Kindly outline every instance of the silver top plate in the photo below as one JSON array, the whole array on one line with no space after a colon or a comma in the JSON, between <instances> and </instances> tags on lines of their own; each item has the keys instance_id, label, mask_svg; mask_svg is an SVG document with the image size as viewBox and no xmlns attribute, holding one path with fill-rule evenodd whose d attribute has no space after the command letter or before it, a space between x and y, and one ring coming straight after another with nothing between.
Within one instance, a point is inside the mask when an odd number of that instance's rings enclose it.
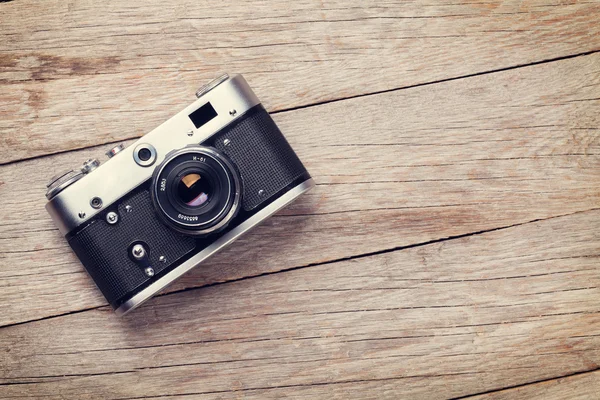
<instances>
[{"instance_id":1,"label":"silver top plate","mask_svg":"<svg viewBox=\"0 0 600 400\"><path fill-rule=\"evenodd\" d=\"M160 164L168 152L193 144L201 143L241 116L248 110L261 103L241 75L235 75L223 81L180 112L126 148L120 151L103 164L60 192L46 204L46 208L63 236L88 221L152 176L155 167L143 167L134 162L133 151L140 143L150 144L156 149L157 157L155 165ZM198 129L188 116L209 101L218 115ZM103 206L98 209L91 208L90 199L95 197L102 199Z\"/></svg>"}]
</instances>

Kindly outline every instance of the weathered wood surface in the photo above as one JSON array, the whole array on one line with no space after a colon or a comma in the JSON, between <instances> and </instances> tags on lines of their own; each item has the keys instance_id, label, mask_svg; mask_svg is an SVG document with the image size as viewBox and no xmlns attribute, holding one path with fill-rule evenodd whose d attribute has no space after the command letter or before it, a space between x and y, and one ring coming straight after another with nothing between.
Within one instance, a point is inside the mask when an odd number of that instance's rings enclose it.
<instances>
[{"instance_id":1,"label":"weathered wood surface","mask_svg":"<svg viewBox=\"0 0 600 400\"><path fill-rule=\"evenodd\" d=\"M600 44L600 2L493 1L360 3L307 1L284 3L130 2L110 5L83 0L39 3L17 0L0 4L0 164L0 217L0 398L81 399L151 399L296 398L435 399L439 398L516 399L600 398ZM151 302L122 320L114 315L45 213L44 185L50 175L90 157L102 157L112 142L140 136L189 103L196 87L224 69L245 74L315 178L318 187L226 251L192 272Z\"/></svg>"},{"instance_id":2,"label":"weathered wood surface","mask_svg":"<svg viewBox=\"0 0 600 400\"><path fill-rule=\"evenodd\" d=\"M174 3L141 0L107 4L96 1L53 1L35 2L19 0L0 4L0 110L0 163L141 136L187 104L198 86L225 69L244 74L254 85L259 96L271 111L278 110L525 64L600 49L599 2L527 1L469 1L463 2L395 1L383 3L307 0L294 2L234 1L217 2L181 1Z\"/></svg>"},{"instance_id":3,"label":"weathered wood surface","mask_svg":"<svg viewBox=\"0 0 600 400\"><path fill-rule=\"evenodd\" d=\"M195 394L194 398L316 398L446 398L460 396L597 368L600 361L600 240L600 209L397 251L279 273L177 294L164 295L122 320L107 307L6 328L0 334L1 376L0 399L24 395L42 399L79 398L123 399L169 395Z\"/></svg>"},{"instance_id":4,"label":"weathered wood surface","mask_svg":"<svg viewBox=\"0 0 600 400\"><path fill-rule=\"evenodd\" d=\"M470 400L534 400L538 399L543 400L559 400L563 399L576 400L583 400L600 398L600 370L595 371L562 378L554 379L520 387L495 392L478 396L469 397Z\"/></svg>"},{"instance_id":5,"label":"weathered wood surface","mask_svg":"<svg viewBox=\"0 0 600 400\"><path fill-rule=\"evenodd\" d=\"M600 207L600 145L597 128L600 117L600 53L568 60L350 100L278 114L275 118L317 181L317 188L230 249L172 286L170 291L287 269L504 226ZM92 156L101 156L107 148L102 147L12 164L0 169L0 202L5 209L0 241L5 249L0 277L0 323L7 324L98 306L105 302L44 211L44 185L48 175ZM29 218L36 221L34 229L24 222Z\"/></svg>"}]
</instances>

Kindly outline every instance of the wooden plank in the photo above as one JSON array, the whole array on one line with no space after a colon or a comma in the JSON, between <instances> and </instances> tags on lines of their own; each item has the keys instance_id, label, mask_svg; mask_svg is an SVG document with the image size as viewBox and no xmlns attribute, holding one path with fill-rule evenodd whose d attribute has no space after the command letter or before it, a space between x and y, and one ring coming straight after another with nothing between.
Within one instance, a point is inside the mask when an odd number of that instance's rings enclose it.
<instances>
[{"instance_id":1,"label":"wooden plank","mask_svg":"<svg viewBox=\"0 0 600 400\"><path fill-rule=\"evenodd\" d=\"M87 0L38 2L22 0L0 4L0 163L137 137L149 131L189 103L197 87L225 69L245 75L269 110L273 111L518 65L600 49L600 6L597 2L493 1L434 3L425 0L393 1L378 5L368 2L353 2L308 0L282 3L273 1L233 2L208 2L188 1L169 4L162 1L132 1L107 4Z\"/></svg>"},{"instance_id":2,"label":"wooden plank","mask_svg":"<svg viewBox=\"0 0 600 400\"><path fill-rule=\"evenodd\" d=\"M276 119L318 183L317 188L232 247L182 279L168 290L178 290L368 253L595 208L600 204L599 148L598 133L600 114L600 53L588 56L435 85L360 98L278 114ZM87 158L103 154L106 149L101 147L13 164L0 168L0 202L3 206L0 235L1 258L0 279L0 322L5 325L106 304L44 211L43 193L47 175ZM320 129L306 129L306 120Z\"/></svg>"},{"instance_id":3,"label":"wooden plank","mask_svg":"<svg viewBox=\"0 0 600 400\"><path fill-rule=\"evenodd\" d=\"M600 209L408 249L291 271L160 297L148 306L121 320L108 307L5 328L0 331L0 397L122 399L194 394L191 398L330 398L425 399L463 396L596 368L600 360L600 278L598 274Z\"/></svg>"},{"instance_id":4,"label":"wooden plank","mask_svg":"<svg viewBox=\"0 0 600 400\"><path fill-rule=\"evenodd\" d=\"M580 400L596 399L600 397L600 371L597 370L592 372L542 382L478 396L469 397L469 400L520 400L518 399L531 400L539 399L548 400L557 400L561 399Z\"/></svg>"}]
</instances>

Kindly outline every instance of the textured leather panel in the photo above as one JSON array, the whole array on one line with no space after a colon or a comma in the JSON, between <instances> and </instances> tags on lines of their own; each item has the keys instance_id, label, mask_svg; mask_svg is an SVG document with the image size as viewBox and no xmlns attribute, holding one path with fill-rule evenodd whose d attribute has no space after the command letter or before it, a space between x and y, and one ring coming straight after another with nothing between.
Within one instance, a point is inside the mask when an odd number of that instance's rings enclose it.
<instances>
[{"instance_id":1,"label":"textured leather panel","mask_svg":"<svg viewBox=\"0 0 600 400\"><path fill-rule=\"evenodd\" d=\"M306 174L306 170L289 144L271 117L262 106L257 106L248 113L249 115L231 128L217 134L213 139L213 146L228 156L237 167L242 178L243 184L243 208L247 211L252 210L304 174ZM230 140L225 146L226 139Z\"/></svg>"},{"instance_id":2,"label":"textured leather panel","mask_svg":"<svg viewBox=\"0 0 600 400\"><path fill-rule=\"evenodd\" d=\"M135 241L143 241L148 245L150 264L155 271L155 276L195 248L195 243L194 239L179 234L165 226L157 219L148 190L144 191L123 200L118 207L119 221L114 225L110 225L103 219L97 219L70 239L69 243L82 262L93 279L108 301L112 304L150 279L144 272L144 268L130 259L128 253L129 245ZM161 255L166 257L166 263L158 260ZM131 206L131 212L127 212L125 206Z\"/></svg>"}]
</instances>

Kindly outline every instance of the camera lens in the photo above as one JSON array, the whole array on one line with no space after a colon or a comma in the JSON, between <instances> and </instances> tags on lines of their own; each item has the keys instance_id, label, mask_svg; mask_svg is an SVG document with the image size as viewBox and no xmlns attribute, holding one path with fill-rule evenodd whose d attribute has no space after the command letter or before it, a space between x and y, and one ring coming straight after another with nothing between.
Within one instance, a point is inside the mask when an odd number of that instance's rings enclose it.
<instances>
[{"instance_id":1,"label":"camera lens","mask_svg":"<svg viewBox=\"0 0 600 400\"><path fill-rule=\"evenodd\" d=\"M168 154L162 164L157 167L153 175L152 190L152 197L155 208L158 214L165 223L180 232L193 235L206 235L217 231L225 227L237 213L239 207L241 194L241 181L235 168L228 158L213 148L194 145Z\"/></svg>"},{"instance_id":2,"label":"camera lens","mask_svg":"<svg viewBox=\"0 0 600 400\"><path fill-rule=\"evenodd\" d=\"M148 161L151 157L151 151L147 148L143 148L138 151L138 156L140 160L144 161Z\"/></svg>"},{"instance_id":3,"label":"camera lens","mask_svg":"<svg viewBox=\"0 0 600 400\"><path fill-rule=\"evenodd\" d=\"M180 199L187 205L193 207L201 206L206 203L213 189L209 179L203 177L197 173L189 173L181 178L177 187L177 193Z\"/></svg>"}]
</instances>

